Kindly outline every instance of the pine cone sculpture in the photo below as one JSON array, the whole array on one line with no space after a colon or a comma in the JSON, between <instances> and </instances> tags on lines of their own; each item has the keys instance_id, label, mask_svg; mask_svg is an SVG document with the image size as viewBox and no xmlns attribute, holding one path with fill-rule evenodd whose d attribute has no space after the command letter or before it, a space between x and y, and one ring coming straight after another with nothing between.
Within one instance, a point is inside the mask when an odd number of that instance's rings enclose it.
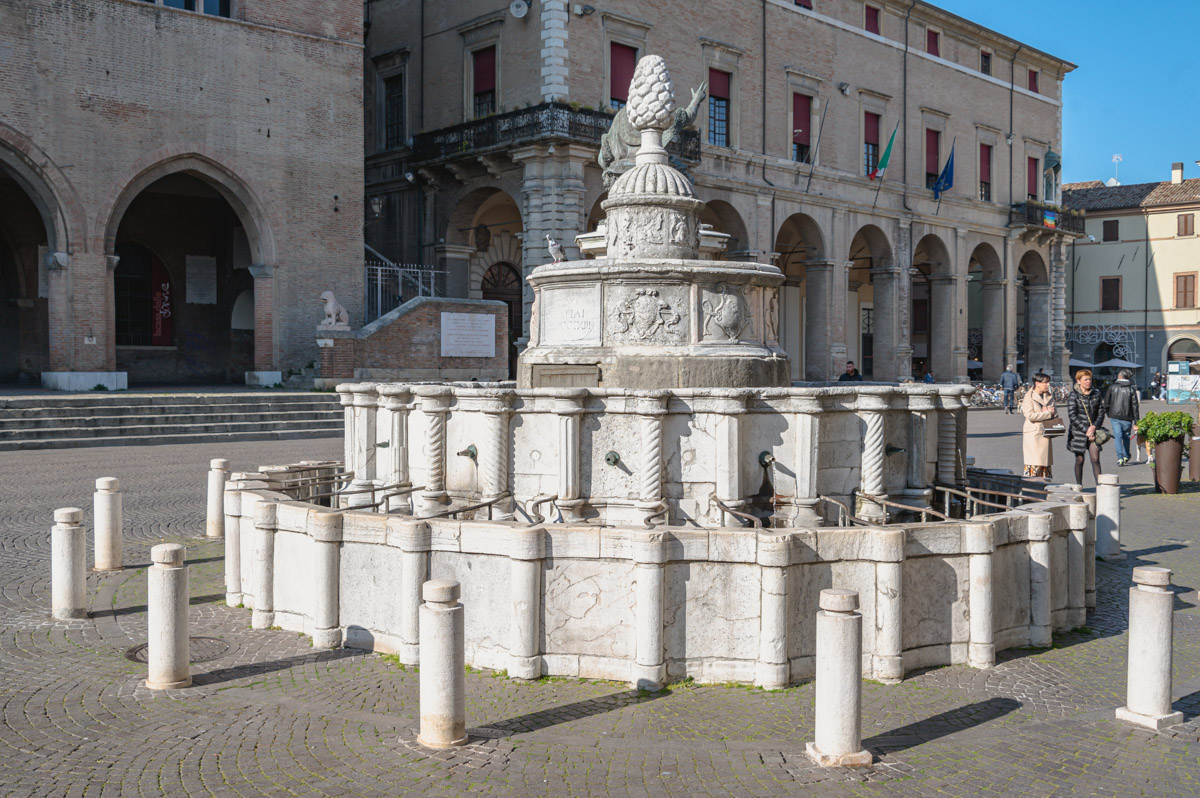
<instances>
[{"instance_id":1,"label":"pine cone sculpture","mask_svg":"<svg viewBox=\"0 0 1200 798\"><path fill-rule=\"evenodd\" d=\"M664 130L671 125L675 108L675 100L672 83L664 59L656 55L647 55L638 62L631 82L627 112L629 122L637 129L655 129Z\"/></svg>"}]
</instances>

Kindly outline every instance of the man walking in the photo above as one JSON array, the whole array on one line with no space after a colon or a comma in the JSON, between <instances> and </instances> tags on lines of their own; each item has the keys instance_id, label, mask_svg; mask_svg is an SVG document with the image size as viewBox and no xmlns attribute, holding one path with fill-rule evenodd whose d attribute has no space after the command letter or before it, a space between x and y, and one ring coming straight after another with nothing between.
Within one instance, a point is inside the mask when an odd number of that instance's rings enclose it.
<instances>
[{"instance_id":1,"label":"man walking","mask_svg":"<svg viewBox=\"0 0 1200 798\"><path fill-rule=\"evenodd\" d=\"M1136 432L1139 418L1139 404L1136 387L1131 383L1132 373L1129 369L1121 369L1118 373L1118 378L1108 390L1105 397L1105 411L1112 423L1118 466L1125 466L1130 460L1129 442L1131 430Z\"/></svg>"},{"instance_id":2,"label":"man walking","mask_svg":"<svg viewBox=\"0 0 1200 798\"><path fill-rule=\"evenodd\" d=\"M1020 378L1015 372L1013 365L1008 365L1002 375L1000 381L1003 391L1004 407L1007 414L1012 414L1015 409L1015 392L1020 384Z\"/></svg>"}]
</instances>

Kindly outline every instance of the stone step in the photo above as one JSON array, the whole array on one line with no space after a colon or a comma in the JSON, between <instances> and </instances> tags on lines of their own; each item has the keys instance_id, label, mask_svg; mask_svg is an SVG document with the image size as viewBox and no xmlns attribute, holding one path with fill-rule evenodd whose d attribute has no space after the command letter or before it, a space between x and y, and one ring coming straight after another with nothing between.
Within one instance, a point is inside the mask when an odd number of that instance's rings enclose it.
<instances>
[{"instance_id":1,"label":"stone step","mask_svg":"<svg viewBox=\"0 0 1200 798\"><path fill-rule=\"evenodd\" d=\"M275 405L292 404L340 406L337 393L307 391L291 393L273 392L162 394L135 394L61 395L51 394L35 396L0 397L0 413L23 410L38 410L46 412L54 412L71 409L120 407L133 408L149 408L163 406L185 406L235 405L244 406L255 403L265 403Z\"/></svg>"},{"instance_id":2,"label":"stone step","mask_svg":"<svg viewBox=\"0 0 1200 798\"><path fill-rule=\"evenodd\" d=\"M86 417L128 417L151 418L169 415L188 415L201 416L272 412L340 413L342 409L339 404L298 402L283 403L267 402L245 403L157 405L149 406L117 405L86 407L73 406L48 408L0 408L0 427L10 422L31 419L64 419Z\"/></svg>"},{"instance_id":3,"label":"stone step","mask_svg":"<svg viewBox=\"0 0 1200 798\"><path fill-rule=\"evenodd\" d=\"M0 414L0 438L11 432L34 432L53 428L96 427L135 427L169 425L206 425L239 422L285 423L292 421L326 421L332 424L342 423L343 414L340 408L291 409L283 410L255 405L244 410L231 405L230 409L211 412L188 411L184 408L155 408L160 412L123 415L103 413L70 416L28 415L15 418L6 418Z\"/></svg>"},{"instance_id":4,"label":"stone step","mask_svg":"<svg viewBox=\"0 0 1200 798\"><path fill-rule=\"evenodd\" d=\"M279 429L255 432L246 431L234 433L184 433L141 435L129 435L121 437L86 438L67 438L25 441L0 441L0 452L20 450L72 448L102 446L122 446L233 442L237 441L278 440L339 437L344 433L341 425L325 429Z\"/></svg>"},{"instance_id":5,"label":"stone step","mask_svg":"<svg viewBox=\"0 0 1200 798\"><path fill-rule=\"evenodd\" d=\"M47 440L135 437L150 437L163 435L218 434L257 433L278 430L292 430L296 431L342 429L341 422L319 420L299 420L284 422L230 422L214 424L145 424L134 426L106 427L60 427L40 430L0 431L0 441L20 441L27 442Z\"/></svg>"}]
</instances>

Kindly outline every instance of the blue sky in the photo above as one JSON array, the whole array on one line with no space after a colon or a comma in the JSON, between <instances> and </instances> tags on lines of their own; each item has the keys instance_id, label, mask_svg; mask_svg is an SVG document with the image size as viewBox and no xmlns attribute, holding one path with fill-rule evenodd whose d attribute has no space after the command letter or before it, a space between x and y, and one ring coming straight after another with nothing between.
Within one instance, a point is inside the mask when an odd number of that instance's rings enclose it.
<instances>
[{"instance_id":1,"label":"blue sky","mask_svg":"<svg viewBox=\"0 0 1200 798\"><path fill-rule=\"evenodd\" d=\"M931 0L933 4L1079 66L1064 79L1063 144L1063 178L1065 182L1111 178L1114 173L1113 154L1121 153L1118 176L1122 184L1170 180L1170 163L1182 160L1186 177L1200 177L1200 104L1196 95L1200 69L1195 52L1200 43L1200 5L1193 0L1143 0L1133 3L1110 0L1041 0Z\"/></svg>"}]
</instances>

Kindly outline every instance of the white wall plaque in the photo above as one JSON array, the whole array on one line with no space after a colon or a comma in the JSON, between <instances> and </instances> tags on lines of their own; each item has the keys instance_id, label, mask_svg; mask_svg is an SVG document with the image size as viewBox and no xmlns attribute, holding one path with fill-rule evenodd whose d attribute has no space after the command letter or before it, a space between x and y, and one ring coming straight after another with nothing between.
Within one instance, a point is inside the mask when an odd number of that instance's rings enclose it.
<instances>
[{"instance_id":1,"label":"white wall plaque","mask_svg":"<svg viewBox=\"0 0 1200 798\"><path fill-rule=\"evenodd\" d=\"M441 357L477 357L490 358L495 356L496 318L493 314L444 312L440 314L441 346Z\"/></svg>"},{"instance_id":2,"label":"white wall plaque","mask_svg":"<svg viewBox=\"0 0 1200 798\"><path fill-rule=\"evenodd\" d=\"M601 344L602 310L598 285L592 287L545 290L542 295L543 306L540 310L540 344L556 344L597 345Z\"/></svg>"},{"instance_id":3,"label":"white wall plaque","mask_svg":"<svg viewBox=\"0 0 1200 798\"><path fill-rule=\"evenodd\" d=\"M190 304L217 304L216 258L208 256L196 256L188 255L185 259L185 292L186 302Z\"/></svg>"}]
</instances>

